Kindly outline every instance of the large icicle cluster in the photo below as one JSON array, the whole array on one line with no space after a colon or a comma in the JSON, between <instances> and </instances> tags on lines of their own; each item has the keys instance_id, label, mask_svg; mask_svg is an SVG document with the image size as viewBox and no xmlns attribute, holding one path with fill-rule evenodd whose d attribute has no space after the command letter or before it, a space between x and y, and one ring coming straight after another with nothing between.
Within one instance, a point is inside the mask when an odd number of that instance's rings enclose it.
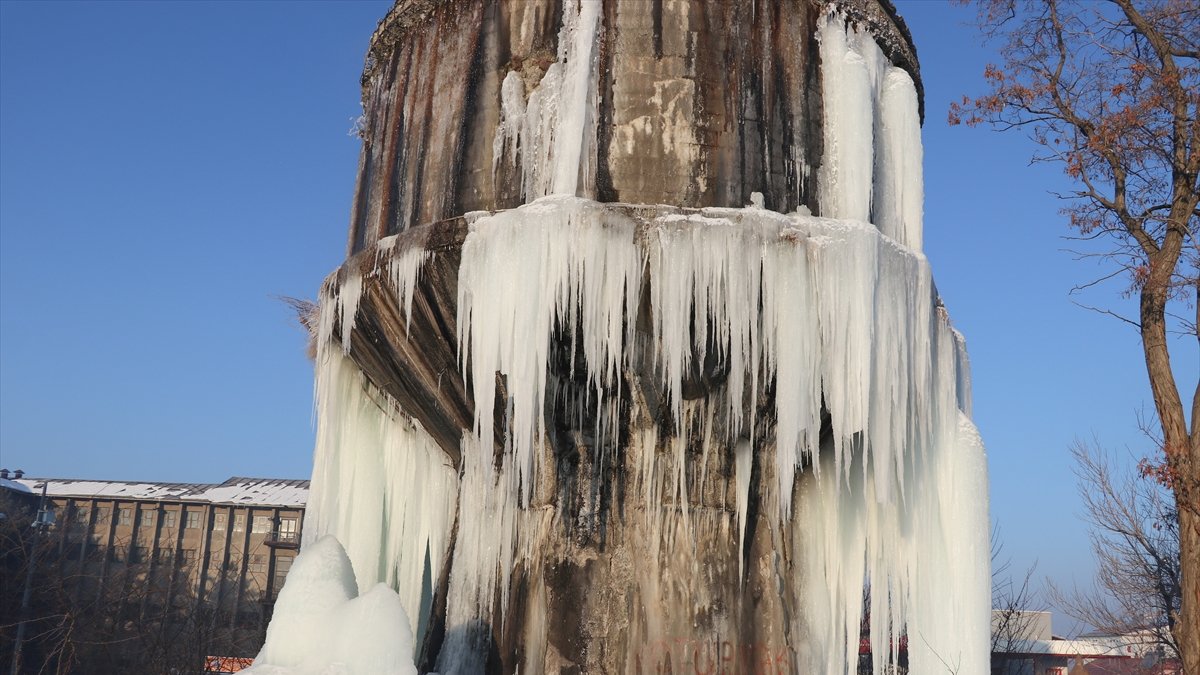
<instances>
[{"instance_id":1,"label":"large icicle cluster","mask_svg":"<svg viewBox=\"0 0 1200 675\"><path fill-rule=\"evenodd\" d=\"M922 151L917 93L909 73L892 65L869 34L848 26L837 12L827 14L817 35L820 45L824 118L823 137L825 152L819 172L819 200L823 216L875 223L885 235L914 250L922 249L923 190Z\"/></svg>"},{"instance_id":2,"label":"large icicle cluster","mask_svg":"<svg viewBox=\"0 0 1200 675\"><path fill-rule=\"evenodd\" d=\"M990 553L987 531L987 472L982 443L966 414L958 413L955 424L946 425L935 449L910 460L908 498L886 502L863 497L871 493L879 473L856 455L846 485L828 473L803 476L795 516L791 525L794 549L804 552L802 562L806 593L802 608L810 645L809 660L798 672L852 673L857 662L863 607L863 579L869 580L870 641L875 673L884 672L884 664L894 661L903 639L907 640L910 673L960 672L981 673L988 672Z\"/></svg>"},{"instance_id":3,"label":"large icicle cluster","mask_svg":"<svg viewBox=\"0 0 1200 675\"><path fill-rule=\"evenodd\" d=\"M619 210L578 198L554 197L476 221L464 246L459 283L459 322L465 370L503 375L508 399L495 406L495 378L475 376L477 466L487 467L495 424L509 425L508 494L526 504L537 469L535 459L546 440L543 418L550 339L558 325L579 336L597 406L608 392L621 392L620 376L634 366L639 338L652 346L656 371L673 417L681 419L683 375L713 347L729 372L724 391L711 395L725 409L727 438L711 439L721 446L737 446L738 510L743 528L749 468L747 436L757 390L772 383L776 392L774 454L779 523L793 526L809 559L804 616L825 660L812 664L817 672L841 673L856 649L864 578L871 580L872 633L881 667L907 624L913 652L973 662L986 653L987 585L974 577L987 570L986 497L981 447L964 412L969 384L961 342L937 304L926 259L881 234L870 224L775 213L759 209L706 209L694 214L664 213L639 223ZM814 476L802 491L803 512L792 517L792 484L799 470L811 463ZM632 331L647 278L651 334L642 338ZM823 401L834 431L824 453L818 449ZM929 589L954 596L954 611L943 611ZM687 508L682 474L674 490ZM494 409L508 410L506 421L491 418ZM682 436L690 425L675 424Z\"/></svg>"},{"instance_id":4,"label":"large icicle cluster","mask_svg":"<svg viewBox=\"0 0 1200 675\"><path fill-rule=\"evenodd\" d=\"M525 503L529 500L536 450L545 440L543 411L551 336L556 326L567 326L566 334L578 336L598 406L608 390L620 390L620 377L635 357L634 319L646 273L655 363L675 421L680 422L684 373L714 354L729 372L724 394L730 442L749 433L750 401L768 381L776 386L778 493L790 496L792 476L805 460L820 465L817 450L823 400L833 424L832 471L845 475L849 448L868 453L872 463L887 473L873 488L879 500L888 502L894 489L903 490L907 454L924 452L938 442L939 425L954 427L959 380L967 378L955 335L938 308L925 258L894 243L868 224L775 213L760 209L706 209L694 214L665 213L640 224L620 211L581 198L553 197L476 221L464 247L459 283L458 322L464 371L504 375L514 460ZM482 440L493 436L494 377L474 377L475 435ZM780 499L783 519L789 514L790 498Z\"/></svg>"},{"instance_id":5,"label":"large icicle cluster","mask_svg":"<svg viewBox=\"0 0 1200 675\"><path fill-rule=\"evenodd\" d=\"M351 349L351 336L364 279L352 273L336 288L328 284L322 295L316 371L315 411L318 423L312 485L303 533L305 547L323 535L334 534L350 556L359 587L368 588L381 581L396 589L409 616L419 616L426 557L437 563L445 558L457 503L458 476L441 450L422 428L404 416L397 404L369 382L346 355ZM394 237L381 241L380 253L389 255L388 264L373 271L387 279L396 292L397 303L410 316L413 290L421 262L428 256L422 249L393 252ZM341 344L332 338L334 322L341 322Z\"/></svg>"},{"instance_id":6,"label":"large icicle cluster","mask_svg":"<svg viewBox=\"0 0 1200 675\"><path fill-rule=\"evenodd\" d=\"M625 320L625 307L637 307L644 259L634 241L635 223L595 203L572 197L550 197L512 211L481 219L464 244L460 269L458 315L460 352L464 368L479 375L471 378L476 411L474 432L479 439L492 439L495 422L490 414L496 387L496 379L483 374L501 372L507 379L510 431L517 470L509 478L521 481L523 504L528 504L536 450L545 438L543 407L546 396L546 372L553 329L557 326L581 326L582 344L574 346L583 353L596 394L616 382L626 361L625 345L631 345L634 322ZM479 444L484 453L491 444Z\"/></svg>"}]
</instances>

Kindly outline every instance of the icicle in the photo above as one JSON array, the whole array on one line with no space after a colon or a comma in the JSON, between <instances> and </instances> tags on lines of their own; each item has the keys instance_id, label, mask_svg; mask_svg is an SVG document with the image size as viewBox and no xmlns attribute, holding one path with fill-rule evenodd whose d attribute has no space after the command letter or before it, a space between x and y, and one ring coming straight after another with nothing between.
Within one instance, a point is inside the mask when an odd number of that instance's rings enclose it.
<instances>
[{"instance_id":1,"label":"icicle","mask_svg":"<svg viewBox=\"0 0 1200 675\"><path fill-rule=\"evenodd\" d=\"M809 246L796 244L807 236L796 229L788 229L778 242L768 246L763 257L762 306L764 369L775 372L776 424L775 472L780 508L780 522L787 522L791 514L791 496L796 473L804 457L816 463L821 421L821 340L814 281L811 276Z\"/></svg>"},{"instance_id":2,"label":"icicle","mask_svg":"<svg viewBox=\"0 0 1200 675\"><path fill-rule=\"evenodd\" d=\"M456 628L448 633L437 662L437 671L449 673L483 673L491 637L489 627L497 592L501 593L501 612L507 605L508 580L512 572L517 542L517 495L514 482L504 476L505 469L495 472L490 462L490 452L486 455L473 446L476 440L465 434L462 445L463 471L458 510L458 526L455 553L448 588L446 615L447 626Z\"/></svg>"},{"instance_id":3,"label":"icicle","mask_svg":"<svg viewBox=\"0 0 1200 675\"><path fill-rule=\"evenodd\" d=\"M563 24L558 36L558 59L548 67L538 85L524 99L524 85L518 73L509 71L501 85L501 118L493 140L493 170L501 156L519 148L523 192L528 201L549 195L589 195L595 155L598 83L599 40L602 4L599 0L563 0Z\"/></svg>"},{"instance_id":4,"label":"icicle","mask_svg":"<svg viewBox=\"0 0 1200 675\"><path fill-rule=\"evenodd\" d=\"M418 275L423 264L430 256L429 252L417 247L413 247L398 255L393 255L388 259L387 268L388 278L404 311L407 333L411 325L412 311L412 306Z\"/></svg>"},{"instance_id":5,"label":"icicle","mask_svg":"<svg viewBox=\"0 0 1200 675\"><path fill-rule=\"evenodd\" d=\"M509 71L502 82L501 91L500 121L497 127L493 142L493 173L497 170L502 159L507 156L509 164L515 166L521 146L521 135L526 119L525 84L517 71Z\"/></svg>"},{"instance_id":6,"label":"icicle","mask_svg":"<svg viewBox=\"0 0 1200 675\"><path fill-rule=\"evenodd\" d=\"M735 471L738 523L739 530L738 545L739 583L743 582L744 576L743 563L744 557L745 533L748 515L748 507L753 455L753 448L749 441L741 440L735 445Z\"/></svg>"},{"instance_id":7,"label":"icicle","mask_svg":"<svg viewBox=\"0 0 1200 675\"><path fill-rule=\"evenodd\" d=\"M362 293L362 278L360 274L352 270L340 288L337 297L337 312L341 319L340 329L343 354L349 354L351 349L351 338L357 312L357 307Z\"/></svg>"},{"instance_id":8,"label":"icicle","mask_svg":"<svg viewBox=\"0 0 1200 675\"><path fill-rule=\"evenodd\" d=\"M823 130L824 152L818 178L818 193L822 216L872 222L886 235L919 253L922 247L923 181L918 96L910 75L902 69L892 66L870 34L847 26L845 18L836 10L827 13L817 35L820 45L824 121Z\"/></svg>"},{"instance_id":9,"label":"icicle","mask_svg":"<svg viewBox=\"0 0 1200 675\"><path fill-rule=\"evenodd\" d=\"M791 222L787 216L752 207L745 209L707 209L696 215L669 214L653 221L646 234L647 255L656 358L677 421L679 417L684 373L705 363L710 345L716 348L715 360L728 370L725 397L730 418L729 438L736 437L746 424L745 393L754 401L758 391L764 329L758 314L759 301L770 291L763 289L765 257L772 255L770 244L778 241Z\"/></svg>"},{"instance_id":10,"label":"icicle","mask_svg":"<svg viewBox=\"0 0 1200 675\"><path fill-rule=\"evenodd\" d=\"M777 414L775 467L781 523L791 515L792 482L804 459L832 456L833 470L821 472L807 492L805 514L791 516L792 526L809 528L803 550L815 553L808 572L819 588L806 612L819 645L852 660L862 611L862 579L870 578L877 668L887 663L904 626L915 627L908 590L914 583L914 547L945 545L912 538L926 514L957 508L957 502L929 489L929 474L954 448L959 407L968 387L959 342L936 303L927 261L865 224L747 209L708 209L699 214L659 216L640 227L618 211L580 198L552 198L476 221L464 247L460 279L459 324L464 366L475 382L477 462L488 460L496 423L507 425L511 466L498 478L512 503L527 504L545 431L541 428L552 335L575 336L597 399L614 386L636 350L632 331L644 266L651 281L649 303L652 344L677 434L670 440L671 472L658 474L653 432L639 445L642 487L647 504L674 502L689 534L687 435L701 431L703 448L734 444L738 531L744 542L751 461L748 442L733 442L753 408L759 377L775 381ZM684 374L715 361L728 372L722 387L710 393L711 403L682 400ZM507 419L493 421L495 378L483 374L500 373L505 380ZM823 401L832 417L833 434L826 448L817 450ZM718 407L727 423L726 436L713 438L711 417ZM486 495L495 489L485 480L476 488Z\"/></svg>"},{"instance_id":11,"label":"icicle","mask_svg":"<svg viewBox=\"0 0 1200 675\"><path fill-rule=\"evenodd\" d=\"M437 570L445 558L458 486L457 476L441 449L424 431L400 415L394 402L369 384L350 360L328 342L318 348L316 385L317 441L309 505L303 530L305 546L328 533L341 540L352 562L360 589L385 581L399 592L404 609L411 616L417 616L421 605L422 576L427 554ZM329 298L321 311L332 313Z\"/></svg>"},{"instance_id":12,"label":"icicle","mask_svg":"<svg viewBox=\"0 0 1200 675\"><path fill-rule=\"evenodd\" d=\"M626 356L625 345L632 342L633 321L625 322L625 307L637 307L642 276L642 255L634 243L635 223L594 203L576 198L554 196L516 210L477 220L463 246L458 291L459 346L464 368L472 374L475 415L474 432L482 451L489 455L496 422L492 416L496 392L494 372L503 375L512 415L509 426L516 469L508 478L520 482L522 503L528 504L537 451L545 437L543 409L552 332L562 326L570 336L579 325L588 378L597 393L615 385Z\"/></svg>"},{"instance_id":13,"label":"icicle","mask_svg":"<svg viewBox=\"0 0 1200 675\"><path fill-rule=\"evenodd\" d=\"M563 68L562 87L558 95L560 108L554 135L554 147L550 172L551 178L547 194L578 195L581 176L589 176L594 151L596 130L597 76L599 49L598 32L600 28L602 3L597 0L563 0L563 29L560 35L559 62Z\"/></svg>"},{"instance_id":14,"label":"icicle","mask_svg":"<svg viewBox=\"0 0 1200 675\"><path fill-rule=\"evenodd\" d=\"M823 352L821 372L822 394L832 419L834 472L844 475L849 469L846 453L860 451L869 431L868 422L872 377L871 362L874 343L874 296L878 282L878 236L869 228L848 223L822 221L814 231L814 257L813 276Z\"/></svg>"},{"instance_id":15,"label":"icicle","mask_svg":"<svg viewBox=\"0 0 1200 675\"><path fill-rule=\"evenodd\" d=\"M966 338L959 332L954 329L953 334L956 350L956 358L955 362L957 402L959 409L969 417L972 415L972 398L970 364L968 353L966 347Z\"/></svg>"},{"instance_id":16,"label":"icicle","mask_svg":"<svg viewBox=\"0 0 1200 675\"><path fill-rule=\"evenodd\" d=\"M829 14L817 34L821 59L822 100L824 110L823 139L825 148L818 179L818 191L821 214L827 217L868 221L870 216L873 152L872 137L863 132L873 126L873 87L868 62L859 50L860 42L847 35L843 19L836 14Z\"/></svg>"},{"instance_id":17,"label":"icicle","mask_svg":"<svg viewBox=\"0 0 1200 675\"><path fill-rule=\"evenodd\" d=\"M875 163L873 221L885 234L918 253L922 248L923 195L922 150L917 93L910 75L904 69L889 67L880 96L879 130Z\"/></svg>"},{"instance_id":18,"label":"icicle","mask_svg":"<svg viewBox=\"0 0 1200 675\"><path fill-rule=\"evenodd\" d=\"M988 493L986 459L982 443L974 426L965 415L959 414L950 445L933 462L922 493L925 498L913 508L914 578L910 584L909 643L909 667L911 672L935 672L948 663L956 666L958 672L987 672L989 660L990 604L990 551L987 528L979 524L988 522Z\"/></svg>"},{"instance_id":19,"label":"icicle","mask_svg":"<svg viewBox=\"0 0 1200 675\"><path fill-rule=\"evenodd\" d=\"M362 278L356 271L349 271L344 281L339 285L337 273L333 275L323 284L319 297L320 308L317 333L317 343L320 348L330 342L334 334L335 327L339 328L341 335L341 346L343 354L349 354L351 343L351 337L362 289Z\"/></svg>"}]
</instances>

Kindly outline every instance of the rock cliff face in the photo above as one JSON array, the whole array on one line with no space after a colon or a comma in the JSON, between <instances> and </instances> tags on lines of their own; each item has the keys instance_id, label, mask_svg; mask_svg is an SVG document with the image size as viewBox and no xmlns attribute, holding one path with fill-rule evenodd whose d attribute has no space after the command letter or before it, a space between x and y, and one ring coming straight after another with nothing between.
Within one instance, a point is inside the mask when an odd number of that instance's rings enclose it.
<instances>
[{"instance_id":1,"label":"rock cliff face","mask_svg":"<svg viewBox=\"0 0 1200 675\"><path fill-rule=\"evenodd\" d=\"M920 81L907 31L886 0L726 2L671 0L524 0L520 2L400 0L373 36L363 81L363 141L347 262L324 284L318 343L318 440L306 537L335 534L346 546L361 588L382 580L398 589L418 630L420 668L442 672L842 672L856 664L866 578L876 667L910 658L919 673L951 660L970 672L987 657L986 473L970 422L965 353L937 300L920 245ZM916 627L924 644L910 656L895 650Z\"/></svg>"}]
</instances>

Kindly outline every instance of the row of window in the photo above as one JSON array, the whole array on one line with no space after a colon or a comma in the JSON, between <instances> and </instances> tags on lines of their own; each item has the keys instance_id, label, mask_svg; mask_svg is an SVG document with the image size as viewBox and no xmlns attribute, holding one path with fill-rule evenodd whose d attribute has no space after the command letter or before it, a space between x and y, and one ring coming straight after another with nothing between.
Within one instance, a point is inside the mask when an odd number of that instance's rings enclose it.
<instances>
[{"instance_id":1,"label":"row of window","mask_svg":"<svg viewBox=\"0 0 1200 675\"><path fill-rule=\"evenodd\" d=\"M88 548L86 554L89 561L101 561L107 556L112 562L123 563L144 563L153 561L160 564L172 564L176 562L185 565L195 563L198 558L196 549L181 549L177 558L175 549L157 549L151 557L150 550L145 546L120 546L107 549L102 546L93 545ZM81 550L79 546L72 545L67 548L66 555L69 560L78 560Z\"/></svg>"},{"instance_id":2,"label":"row of window","mask_svg":"<svg viewBox=\"0 0 1200 675\"><path fill-rule=\"evenodd\" d=\"M252 522L252 533L269 533L272 529L271 516L255 515ZM227 526L227 513L216 513L214 517L214 523L213 530L218 531L225 531ZM235 514L233 521L233 532L243 532L245 528L246 514ZM286 526L289 531L295 530L297 518L280 518L280 526L281 532Z\"/></svg>"},{"instance_id":3,"label":"row of window","mask_svg":"<svg viewBox=\"0 0 1200 675\"><path fill-rule=\"evenodd\" d=\"M279 522L279 535L285 539L294 539L297 531L298 519L294 517L280 517ZM252 523L252 533L270 533L272 529L272 518L267 515L254 515ZM186 510L184 527L188 529L198 529L202 527L202 513L197 510ZM130 506L117 509L118 524L124 526L132 526L134 509ZM177 528L179 511L165 510L161 516L161 525L165 528ZM74 513L77 524L87 526L90 519L89 508L79 506ZM225 531L227 527L227 513L215 513L213 527L214 531ZM246 514L235 514L233 520L233 532L245 532ZM97 522L106 522L108 515L108 507L96 507ZM154 511L144 510L142 514L143 523L152 522Z\"/></svg>"},{"instance_id":4,"label":"row of window","mask_svg":"<svg viewBox=\"0 0 1200 675\"><path fill-rule=\"evenodd\" d=\"M179 564L185 566L198 563L198 550L191 548L180 549L177 557L175 549L158 549L151 554L147 547L138 545L131 548L122 546L107 550L108 557L111 562L132 564L154 562L161 565ZM211 555L211 565L213 569L239 570L243 563L243 555L231 554L226 564L224 551L213 551ZM268 556L264 554L249 554L244 560L248 573L266 574L268 568ZM87 551L88 560L97 561L103 560L106 552L104 547L94 546ZM283 565L282 570L285 575L293 558L284 556L277 558L277 565ZM77 560L80 554L80 548L72 546L67 551L68 560Z\"/></svg>"}]
</instances>

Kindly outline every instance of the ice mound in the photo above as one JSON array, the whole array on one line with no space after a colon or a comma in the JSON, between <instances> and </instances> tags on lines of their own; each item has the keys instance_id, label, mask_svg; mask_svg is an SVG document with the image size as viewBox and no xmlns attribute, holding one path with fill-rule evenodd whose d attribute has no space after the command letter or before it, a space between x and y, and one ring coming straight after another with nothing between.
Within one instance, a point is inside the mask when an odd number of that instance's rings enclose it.
<instances>
[{"instance_id":1,"label":"ice mound","mask_svg":"<svg viewBox=\"0 0 1200 675\"><path fill-rule=\"evenodd\" d=\"M381 582L360 596L351 562L339 541L334 536L324 536L303 549L295 561L277 601L264 646L247 674L261 675L415 675L417 671L412 662L413 638L409 619L396 592Z\"/></svg>"}]
</instances>

